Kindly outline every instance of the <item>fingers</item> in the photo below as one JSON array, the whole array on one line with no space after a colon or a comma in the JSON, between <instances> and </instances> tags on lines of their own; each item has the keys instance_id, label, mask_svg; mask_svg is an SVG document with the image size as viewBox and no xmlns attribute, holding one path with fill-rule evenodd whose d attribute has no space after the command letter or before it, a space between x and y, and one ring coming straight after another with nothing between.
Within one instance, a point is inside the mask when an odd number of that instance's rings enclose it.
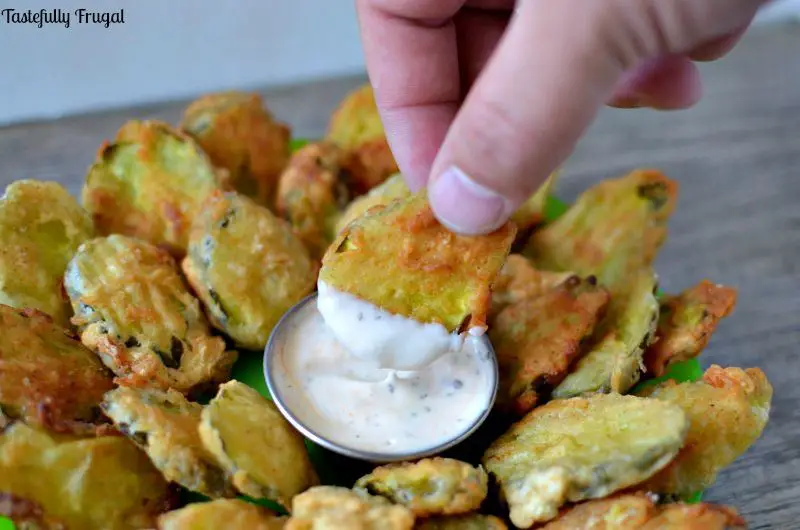
<instances>
[{"instance_id":1,"label":"fingers","mask_svg":"<svg viewBox=\"0 0 800 530\"><path fill-rule=\"evenodd\" d=\"M641 66L640 71L623 81L622 88L641 90L668 108L687 106L700 96L696 69L688 61L674 58L742 27L750 20L760 2L756 0L624 0L604 2L586 2L579 0L517 2L519 7L505 35L453 121L434 164L429 185L429 195L435 215L453 231L467 234L486 233L500 226L570 153L579 137L594 118L598 109L608 101L625 73ZM647 63L665 55L668 59Z\"/></svg>"},{"instance_id":2,"label":"fingers","mask_svg":"<svg viewBox=\"0 0 800 530\"><path fill-rule=\"evenodd\" d=\"M624 75L615 89L610 105L620 108L631 108L646 107L663 110L673 110L689 108L700 100L702 93L702 87L699 71L693 62L682 56L667 56L647 61L643 65Z\"/></svg>"}]
</instances>

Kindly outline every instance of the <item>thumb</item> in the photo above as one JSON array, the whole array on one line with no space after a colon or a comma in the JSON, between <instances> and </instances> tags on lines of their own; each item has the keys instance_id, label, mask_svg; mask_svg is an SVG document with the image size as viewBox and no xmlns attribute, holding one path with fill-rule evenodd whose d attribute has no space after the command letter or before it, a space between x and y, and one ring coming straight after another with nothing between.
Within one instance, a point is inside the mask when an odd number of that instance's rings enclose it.
<instances>
[{"instance_id":1,"label":"thumb","mask_svg":"<svg viewBox=\"0 0 800 530\"><path fill-rule=\"evenodd\" d=\"M593 120L599 108L609 100L622 75L646 61L668 55L686 54L701 45L739 29L748 23L763 0L624 0L594 1L576 0L542 1L524 0L519 2L511 23L488 64L472 88L449 130L432 168L428 192L434 213L445 226L458 233L473 234L490 232L503 224L511 215L570 154L581 134Z\"/></svg>"}]
</instances>

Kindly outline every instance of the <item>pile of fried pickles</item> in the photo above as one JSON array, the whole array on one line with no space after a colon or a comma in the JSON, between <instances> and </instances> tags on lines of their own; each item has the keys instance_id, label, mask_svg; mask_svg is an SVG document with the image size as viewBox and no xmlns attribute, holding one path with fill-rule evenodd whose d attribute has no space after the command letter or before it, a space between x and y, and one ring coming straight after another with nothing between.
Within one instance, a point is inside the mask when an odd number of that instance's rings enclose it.
<instances>
[{"instance_id":1,"label":"pile of fried pickles","mask_svg":"<svg viewBox=\"0 0 800 530\"><path fill-rule=\"evenodd\" d=\"M743 528L747 525L734 508L691 501L760 437L768 419L773 389L760 369L710 366L698 381L680 382L664 377L676 365L697 357L736 302L736 290L704 280L678 294L662 294L652 266L676 203L678 185L658 171L644 169L596 184L555 220L545 213L559 174L555 174L494 234L470 238L449 233L433 217L424 191L414 194L406 187L387 144L370 86L349 93L332 116L325 138L298 146L288 126L274 117L257 94L230 92L207 95L189 104L178 126L156 121L129 121L99 150L87 174L79 203L59 183L20 179L7 187L0 203L0 512L22 529L74 530L331 529L712 529ZM501 377L490 438L475 458L438 457L376 467L347 487L323 483L303 440L268 398L230 375L238 358L261 356L272 329L286 311L315 290L320 269L330 283L413 319L443 322L450 330L484 324L495 348Z\"/></svg>"}]
</instances>

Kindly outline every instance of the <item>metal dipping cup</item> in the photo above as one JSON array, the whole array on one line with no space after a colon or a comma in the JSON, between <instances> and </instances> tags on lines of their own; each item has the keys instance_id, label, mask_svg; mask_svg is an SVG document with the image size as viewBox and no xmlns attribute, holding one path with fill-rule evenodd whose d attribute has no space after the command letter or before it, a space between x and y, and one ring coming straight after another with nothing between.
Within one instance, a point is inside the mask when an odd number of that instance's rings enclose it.
<instances>
[{"instance_id":1,"label":"metal dipping cup","mask_svg":"<svg viewBox=\"0 0 800 530\"><path fill-rule=\"evenodd\" d=\"M273 330L266 346L264 358L264 373L266 384L274 402L282 414L296 429L313 442L333 452L353 458L373 463L387 463L420 459L438 454L462 442L475 432L486 420L495 402L499 379L497 359L493 348L486 333L477 339L488 351L491 361L491 373L492 387L491 396L485 411L468 427L448 442L419 451L402 453L385 452L371 452L344 446L328 439L300 420L288 406L282 389L277 380L279 370L274 368L280 357L279 353L285 341L284 330L288 328L288 324L306 304L316 304L318 294L314 293L305 298L285 313Z\"/></svg>"}]
</instances>

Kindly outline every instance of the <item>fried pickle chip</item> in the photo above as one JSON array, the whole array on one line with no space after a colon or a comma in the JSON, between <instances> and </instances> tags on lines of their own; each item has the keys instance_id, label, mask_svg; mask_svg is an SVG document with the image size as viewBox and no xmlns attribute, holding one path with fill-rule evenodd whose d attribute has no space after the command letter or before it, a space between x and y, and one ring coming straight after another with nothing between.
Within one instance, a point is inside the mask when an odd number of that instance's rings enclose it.
<instances>
[{"instance_id":1,"label":"fried pickle chip","mask_svg":"<svg viewBox=\"0 0 800 530\"><path fill-rule=\"evenodd\" d=\"M34 308L51 315L57 324L68 327L71 309L62 284L63 275L68 262L81 243L95 235L91 218L63 186L55 182L46 182L31 180L20 180L9 185L0 199L0 277L0 303L19 308Z\"/></svg>"},{"instance_id":2,"label":"fried pickle chip","mask_svg":"<svg viewBox=\"0 0 800 530\"><path fill-rule=\"evenodd\" d=\"M353 176L362 191L366 191L378 185L391 175L399 170L386 139L382 122L377 107L371 85L365 84L348 94L333 113L329 125L326 139L336 144L355 155L359 161L359 171L354 172Z\"/></svg>"},{"instance_id":3,"label":"fried pickle chip","mask_svg":"<svg viewBox=\"0 0 800 530\"><path fill-rule=\"evenodd\" d=\"M683 448L669 465L647 481L642 487L661 494L684 496L693 494L711 486L722 469L732 463L752 446L761 435L768 421L773 389L763 372L759 369L723 368L714 364L705 372L702 381L678 384L673 381L666 382L642 392L651 398L678 406L683 409L689 420L690 426Z\"/></svg>"},{"instance_id":4,"label":"fried pickle chip","mask_svg":"<svg viewBox=\"0 0 800 530\"><path fill-rule=\"evenodd\" d=\"M153 464L167 479L188 489L214 498L234 496L234 492L225 472L214 457L202 444L199 432L199 428L203 406L187 401L183 395L173 390L139 389L120 387L106 394L101 407L118 429L146 452Z\"/></svg>"},{"instance_id":5,"label":"fried pickle chip","mask_svg":"<svg viewBox=\"0 0 800 530\"><path fill-rule=\"evenodd\" d=\"M203 444L226 468L235 487L242 493L251 497L271 499L289 507L294 496L319 482L305 446L303 437L287 422L272 402L261 396L256 390L233 379L220 386L216 397L203 409L199 433Z\"/></svg>"},{"instance_id":6,"label":"fried pickle chip","mask_svg":"<svg viewBox=\"0 0 800 530\"><path fill-rule=\"evenodd\" d=\"M488 489L488 478L486 472L480 467L476 468L464 462L447 458L431 458L412 463L391 464L379 467L357 481L353 489L364 491L372 495L381 496L395 503L404 505L417 516L446 515L464 514L478 509L486 497Z\"/></svg>"},{"instance_id":7,"label":"fried pickle chip","mask_svg":"<svg viewBox=\"0 0 800 530\"><path fill-rule=\"evenodd\" d=\"M317 266L310 258L307 251L285 222L251 200L238 194L220 192L211 195L199 217L195 220L189 241L188 254L181 264L187 279L203 303L212 324L232 338L238 346L251 350L263 351L272 330L284 313L314 289Z\"/></svg>"},{"instance_id":8,"label":"fried pickle chip","mask_svg":"<svg viewBox=\"0 0 800 530\"><path fill-rule=\"evenodd\" d=\"M648 376L661 377L669 365L697 357L706 346L721 319L729 315L735 307L737 294L735 289L704 280L697 285L676 296L669 296L661 301L658 327L656 333L656 341L644 352L644 361Z\"/></svg>"},{"instance_id":9,"label":"fried pickle chip","mask_svg":"<svg viewBox=\"0 0 800 530\"><path fill-rule=\"evenodd\" d=\"M725 506L704 503L691 505L683 504L671 504L664 507L659 514L640 527L635 527L639 530L734 530L747 528L746 522L735 509Z\"/></svg>"},{"instance_id":10,"label":"fried pickle chip","mask_svg":"<svg viewBox=\"0 0 800 530\"><path fill-rule=\"evenodd\" d=\"M683 445L689 422L679 406L657 400L614 394L596 394L589 397L553 401L534 409L491 445L483 457L484 466L498 480L502 495L509 506L511 520L518 528L526 528L537 522L545 522L555 518L564 503L603 497L646 480L669 463Z\"/></svg>"},{"instance_id":11,"label":"fried pickle chip","mask_svg":"<svg viewBox=\"0 0 800 530\"><path fill-rule=\"evenodd\" d=\"M582 279L576 276L571 276L560 283L548 288L544 287L550 277L557 273L541 273L539 278L535 270L530 280L520 287L521 292L544 289L541 294L524 297L504 308L493 321L489 333L498 361L500 372L500 380L497 401L498 408L522 416L538 404L566 377L570 366L580 355L583 342L590 336L597 322L601 319L609 298L607 291L596 284L595 278Z\"/></svg>"},{"instance_id":12,"label":"fried pickle chip","mask_svg":"<svg viewBox=\"0 0 800 530\"><path fill-rule=\"evenodd\" d=\"M375 530L412 530L415 520L413 513L403 506L393 504L381 497L374 497L345 488L330 486L316 486L293 498L291 511L292 515L284 530L338 530L342 529Z\"/></svg>"},{"instance_id":13,"label":"fried pickle chip","mask_svg":"<svg viewBox=\"0 0 800 530\"><path fill-rule=\"evenodd\" d=\"M222 528L229 530L281 530L286 522L286 518L277 516L265 508L237 499L219 499L209 502L193 503L179 509L164 514L158 517L158 530L218 530Z\"/></svg>"},{"instance_id":14,"label":"fried pickle chip","mask_svg":"<svg viewBox=\"0 0 800 530\"><path fill-rule=\"evenodd\" d=\"M336 225L341 213L353 197L358 194L354 192L352 176L355 159L334 144L321 142L308 144L293 154L288 165L280 176L276 205L277 213L290 222L296 234L306 246L314 259L320 259L336 234Z\"/></svg>"},{"instance_id":15,"label":"fried pickle chip","mask_svg":"<svg viewBox=\"0 0 800 530\"><path fill-rule=\"evenodd\" d=\"M5 416L20 419L55 432L74 432L84 430L99 418L99 405L105 392L113 387L110 375L95 354L88 349L69 331L55 324L49 316L35 310L19 310L0 304L0 405Z\"/></svg>"},{"instance_id":16,"label":"fried pickle chip","mask_svg":"<svg viewBox=\"0 0 800 530\"><path fill-rule=\"evenodd\" d=\"M413 529L417 530L508 530L504 522L496 517L491 515L475 514L467 514L465 515L442 516L425 519L420 520Z\"/></svg>"},{"instance_id":17,"label":"fried pickle chip","mask_svg":"<svg viewBox=\"0 0 800 530\"><path fill-rule=\"evenodd\" d=\"M532 235L523 253L542 270L570 271L583 277L593 275L614 294L624 289L633 274L651 265L667 234L666 224L674 209L677 195L678 184L656 170L637 170L623 177L604 181L585 192L565 214Z\"/></svg>"},{"instance_id":18,"label":"fried pickle chip","mask_svg":"<svg viewBox=\"0 0 800 530\"><path fill-rule=\"evenodd\" d=\"M286 124L278 122L266 108L260 94L232 91L208 94L194 101L186 108L181 123L181 128L195 138L214 164L227 170L231 178L231 184L237 191L250 197L263 206L272 206L280 174L288 162L290 155L290 129Z\"/></svg>"},{"instance_id":19,"label":"fried pickle chip","mask_svg":"<svg viewBox=\"0 0 800 530\"><path fill-rule=\"evenodd\" d=\"M559 177L559 173L553 173L548 178L528 200L512 215L511 219L517 226L520 233L528 233L530 229L535 227L543 223L545 219L544 213L548 198L550 197Z\"/></svg>"},{"instance_id":20,"label":"fried pickle chip","mask_svg":"<svg viewBox=\"0 0 800 530\"><path fill-rule=\"evenodd\" d=\"M353 220L360 217L373 207L378 206L384 206L396 199L406 198L412 194L404 180L402 174L396 173L364 195L358 197L348 204L345 210L339 219L336 226L336 234L340 233Z\"/></svg>"},{"instance_id":21,"label":"fried pickle chip","mask_svg":"<svg viewBox=\"0 0 800 530\"><path fill-rule=\"evenodd\" d=\"M642 269L629 278L630 284L625 292L612 293L606 316L599 325L586 354L578 362L572 371L553 392L553 397L560 399L596 392L627 392L638 380L641 374L643 351L652 342L657 324L659 306L655 295L658 280L652 270Z\"/></svg>"},{"instance_id":22,"label":"fried pickle chip","mask_svg":"<svg viewBox=\"0 0 800 530\"><path fill-rule=\"evenodd\" d=\"M519 254L512 253L507 258L503 266L492 285L491 312L492 320L506 307L526 299L538 297L546 293L555 287L562 284L574 275L569 272L558 272L537 270L528 259Z\"/></svg>"},{"instance_id":23,"label":"fried pickle chip","mask_svg":"<svg viewBox=\"0 0 800 530\"><path fill-rule=\"evenodd\" d=\"M454 235L436 220L425 195L421 192L406 199L397 200L384 207L377 207L347 226L325 254L320 277L328 286L361 298L391 313L401 315L425 323L440 323L450 331L456 330L469 320L469 327L485 327L491 299L490 287L508 255L516 231L513 224L507 224L489 235L473 237Z\"/></svg>"},{"instance_id":24,"label":"fried pickle chip","mask_svg":"<svg viewBox=\"0 0 800 530\"><path fill-rule=\"evenodd\" d=\"M173 388L184 392L226 379L237 356L236 351L226 351L223 339L211 336L208 324L197 300L191 295L172 258L168 253L146 242L120 235L113 235L105 238L97 238L83 244L68 266L65 278L65 285L76 315L72 322L79 327L83 343L98 354L102 360L117 376L120 384Z\"/></svg>"},{"instance_id":25,"label":"fried pickle chip","mask_svg":"<svg viewBox=\"0 0 800 530\"><path fill-rule=\"evenodd\" d=\"M121 234L136 237L168 249L180 257L185 251L192 219L199 213L201 204L208 194L215 190L229 187L227 172L216 170L207 156L193 139L172 129L169 125L154 121L130 121L122 127L113 143L104 145L98 153L96 160L89 170L82 192L82 202L92 217L100 235Z\"/></svg>"},{"instance_id":26,"label":"fried pickle chip","mask_svg":"<svg viewBox=\"0 0 800 530\"><path fill-rule=\"evenodd\" d=\"M157 514L170 507L172 496L167 483L142 452L125 438L118 436L106 436L84 439L59 439L17 421L0 435L0 493L0 513L21 524L25 522L32 528L135 530L153 527Z\"/></svg>"}]
</instances>

